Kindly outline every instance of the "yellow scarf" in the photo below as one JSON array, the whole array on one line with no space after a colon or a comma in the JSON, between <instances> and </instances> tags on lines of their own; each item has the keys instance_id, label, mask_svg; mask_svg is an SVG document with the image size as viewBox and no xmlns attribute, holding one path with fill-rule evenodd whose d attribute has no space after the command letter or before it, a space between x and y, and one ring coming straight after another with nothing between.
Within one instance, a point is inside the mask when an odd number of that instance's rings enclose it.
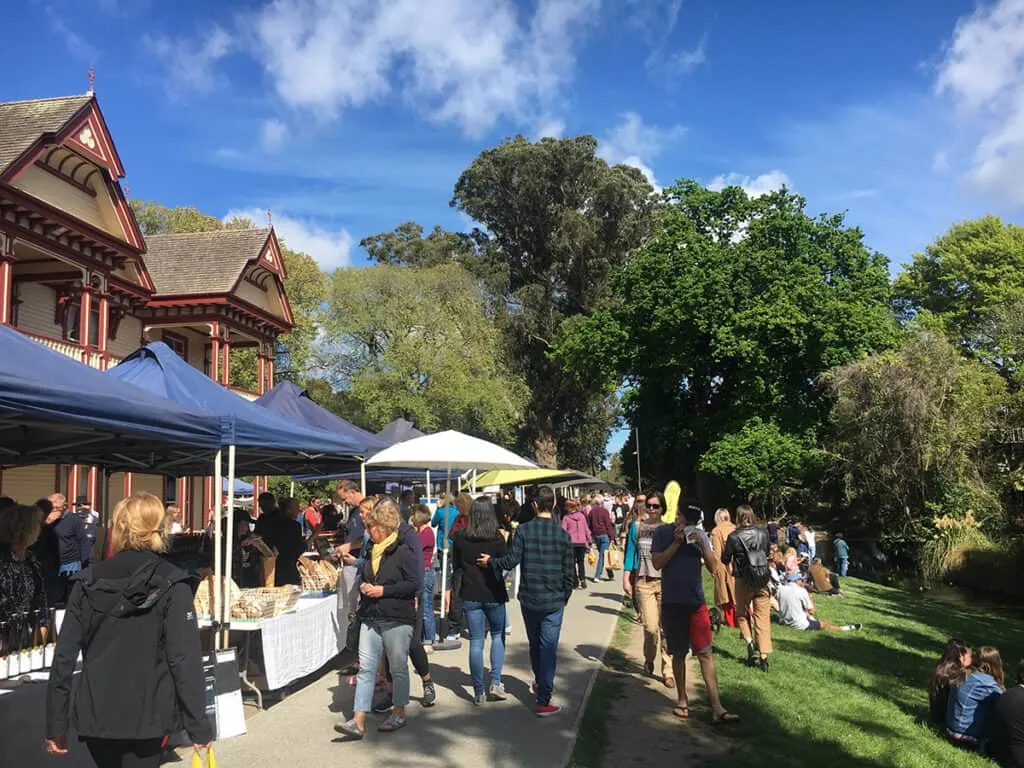
<instances>
[{"instance_id":1,"label":"yellow scarf","mask_svg":"<svg viewBox=\"0 0 1024 768\"><path fill-rule=\"evenodd\" d=\"M397 541L397 530L379 543L373 545L371 553L371 567L373 576L376 577L384 552L392 546Z\"/></svg>"}]
</instances>

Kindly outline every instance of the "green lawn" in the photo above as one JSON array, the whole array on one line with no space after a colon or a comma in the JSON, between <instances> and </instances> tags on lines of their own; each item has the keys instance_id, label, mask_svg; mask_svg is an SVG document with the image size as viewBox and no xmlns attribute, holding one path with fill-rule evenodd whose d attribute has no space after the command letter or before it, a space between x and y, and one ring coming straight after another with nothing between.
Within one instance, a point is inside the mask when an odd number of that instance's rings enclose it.
<instances>
[{"instance_id":1,"label":"green lawn","mask_svg":"<svg viewBox=\"0 0 1024 768\"><path fill-rule=\"evenodd\" d=\"M927 699L924 686L930 669L947 636L962 637L976 647L990 643L1000 648L1011 678L1024 650L1024 620L1001 612L961 607L900 590L850 578L843 582L844 598L815 597L818 616L836 624L860 622L864 630L846 633L800 632L773 624L774 651L769 674L744 667L745 647L736 629L723 628L716 638L716 662L725 705L742 717L742 723L729 731L735 749L720 765L771 765L858 768L876 765L913 768L994 766L991 762L951 746L926 725ZM707 595L714 594L708 579Z\"/></svg>"}]
</instances>

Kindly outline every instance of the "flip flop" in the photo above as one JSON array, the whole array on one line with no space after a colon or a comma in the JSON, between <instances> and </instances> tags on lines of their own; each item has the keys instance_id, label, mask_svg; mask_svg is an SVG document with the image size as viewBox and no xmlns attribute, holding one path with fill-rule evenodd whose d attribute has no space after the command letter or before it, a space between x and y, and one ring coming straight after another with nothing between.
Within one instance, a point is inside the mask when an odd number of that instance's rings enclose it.
<instances>
[{"instance_id":1,"label":"flip flop","mask_svg":"<svg viewBox=\"0 0 1024 768\"><path fill-rule=\"evenodd\" d=\"M713 718L712 722L716 725L729 724L733 724L738 723L740 719L739 716L727 711L722 713L722 715Z\"/></svg>"},{"instance_id":2,"label":"flip flop","mask_svg":"<svg viewBox=\"0 0 1024 768\"><path fill-rule=\"evenodd\" d=\"M689 716L689 710L688 706L675 706L672 711L673 715L682 720L688 720Z\"/></svg>"}]
</instances>

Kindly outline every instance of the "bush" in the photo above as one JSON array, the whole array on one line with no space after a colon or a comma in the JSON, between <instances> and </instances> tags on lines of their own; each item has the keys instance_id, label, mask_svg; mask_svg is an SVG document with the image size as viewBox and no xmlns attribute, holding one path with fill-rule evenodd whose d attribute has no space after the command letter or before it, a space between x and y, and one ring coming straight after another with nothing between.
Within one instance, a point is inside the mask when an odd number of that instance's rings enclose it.
<instances>
[{"instance_id":1,"label":"bush","mask_svg":"<svg viewBox=\"0 0 1024 768\"><path fill-rule=\"evenodd\" d=\"M993 541L975 526L958 524L939 531L937 536L924 545L920 562L922 574L927 582L936 583L941 581L962 588L992 594L1003 598L1024 599L1024 581L1018 577L1024 567L1024 544L1018 540Z\"/></svg>"}]
</instances>

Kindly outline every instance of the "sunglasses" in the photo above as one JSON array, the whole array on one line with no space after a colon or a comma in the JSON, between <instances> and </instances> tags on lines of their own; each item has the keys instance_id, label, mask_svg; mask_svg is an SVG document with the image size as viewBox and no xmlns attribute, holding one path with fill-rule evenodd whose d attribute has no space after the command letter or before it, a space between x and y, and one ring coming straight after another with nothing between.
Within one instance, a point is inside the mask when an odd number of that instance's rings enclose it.
<instances>
[{"instance_id":1,"label":"sunglasses","mask_svg":"<svg viewBox=\"0 0 1024 768\"><path fill-rule=\"evenodd\" d=\"M660 503L647 503L646 506L649 509L660 509L661 507Z\"/></svg>"}]
</instances>

